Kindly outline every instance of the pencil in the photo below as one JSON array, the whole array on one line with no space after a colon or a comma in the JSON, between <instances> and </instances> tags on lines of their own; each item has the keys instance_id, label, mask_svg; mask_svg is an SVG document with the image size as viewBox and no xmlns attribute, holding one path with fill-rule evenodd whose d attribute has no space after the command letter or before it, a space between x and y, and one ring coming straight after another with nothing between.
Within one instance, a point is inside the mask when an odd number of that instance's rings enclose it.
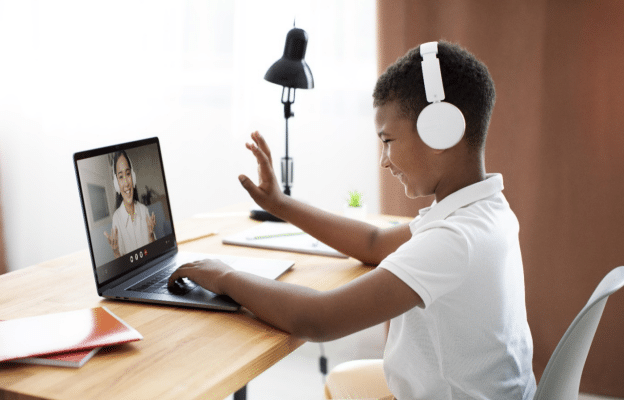
<instances>
[{"instance_id":1,"label":"pencil","mask_svg":"<svg viewBox=\"0 0 624 400\"><path fill-rule=\"evenodd\" d=\"M295 236L305 234L305 232L292 232L290 233L282 233L278 234L264 235L251 237L247 237L247 240L256 240L267 239L283 237Z\"/></svg>"}]
</instances>

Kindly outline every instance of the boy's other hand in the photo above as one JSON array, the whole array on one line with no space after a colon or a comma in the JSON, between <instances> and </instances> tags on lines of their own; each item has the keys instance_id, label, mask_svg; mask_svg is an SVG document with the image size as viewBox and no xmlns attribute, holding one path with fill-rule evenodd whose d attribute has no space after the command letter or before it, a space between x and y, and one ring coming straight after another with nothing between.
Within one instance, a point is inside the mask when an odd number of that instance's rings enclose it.
<instances>
[{"instance_id":1,"label":"boy's other hand","mask_svg":"<svg viewBox=\"0 0 624 400\"><path fill-rule=\"evenodd\" d=\"M257 186L246 175L240 175L239 180L244 188L245 188L256 203L267 211L271 211L273 205L275 205L282 194L279 188L278 182L272 164L272 159L270 150L264 138L256 131L250 135L254 143L246 143L246 147L251 151L256 158L258 165L258 172L259 182Z\"/></svg>"},{"instance_id":2,"label":"boy's other hand","mask_svg":"<svg viewBox=\"0 0 624 400\"><path fill-rule=\"evenodd\" d=\"M182 278L188 278L197 284L210 291L217 294L223 294L223 291L219 287L219 279L229 272L233 271L233 269L221 261L207 259L205 260L197 261L180 266L170 277L168 281L169 287L175 287L175 281Z\"/></svg>"}]
</instances>

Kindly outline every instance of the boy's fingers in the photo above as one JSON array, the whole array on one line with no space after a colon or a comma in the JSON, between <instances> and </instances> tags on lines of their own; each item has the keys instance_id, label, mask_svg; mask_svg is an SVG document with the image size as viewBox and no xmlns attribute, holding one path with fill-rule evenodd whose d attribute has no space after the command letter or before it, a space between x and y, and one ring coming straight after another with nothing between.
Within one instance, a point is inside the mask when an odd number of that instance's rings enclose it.
<instances>
[{"instance_id":1,"label":"boy's fingers","mask_svg":"<svg viewBox=\"0 0 624 400\"><path fill-rule=\"evenodd\" d=\"M252 152L256 158L257 162L260 166L267 167L269 168L273 166L270 159L265 152L256 145L254 144L246 144L247 148L252 151Z\"/></svg>"},{"instance_id":2,"label":"boy's fingers","mask_svg":"<svg viewBox=\"0 0 624 400\"><path fill-rule=\"evenodd\" d=\"M189 278L190 280L189 272L192 272L199 261L194 261L196 262L184 264L176 269L169 278L168 283L169 286L173 286L176 280L180 278Z\"/></svg>"},{"instance_id":3,"label":"boy's fingers","mask_svg":"<svg viewBox=\"0 0 624 400\"><path fill-rule=\"evenodd\" d=\"M175 281L182 276L178 268L177 270L173 272L168 281L168 286L173 286Z\"/></svg>"},{"instance_id":4,"label":"boy's fingers","mask_svg":"<svg viewBox=\"0 0 624 400\"><path fill-rule=\"evenodd\" d=\"M181 266L174 271L170 277L168 283L170 284L168 285L173 285L173 283L179 278L187 276L183 274L185 268L184 267L186 264L182 266Z\"/></svg>"},{"instance_id":5,"label":"boy's fingers","mask_svg":"<svg viewBox=\"0 0 624 400\"><path fill-rule=\"evenodd\" d=\"M269 147L264 138L260 133L256 131L252 135L252 137L258 146L265 154L270 163L271 163L272 159L271 152Z\"/></svg>"}]
</instances>

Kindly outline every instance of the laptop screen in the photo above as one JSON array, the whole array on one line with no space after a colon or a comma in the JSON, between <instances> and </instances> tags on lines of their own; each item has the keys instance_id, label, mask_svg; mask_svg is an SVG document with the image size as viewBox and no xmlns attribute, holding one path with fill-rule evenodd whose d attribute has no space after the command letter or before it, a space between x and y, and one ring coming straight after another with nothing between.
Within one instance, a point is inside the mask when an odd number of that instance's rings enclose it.
<instances>
[{"instance_id":1,"label":"laptop screen","mask_svg":"<svg viewBox=\"0 0 624 400\"><path fill-rule=\"evenodd\" d=\"M159 142L156 137L139 141L76 153L74 157L74 162L92 260L95 270L96 279L99 286L139 268L155 258L176 248L176 244Z\"/></svg>"}]
</instances>

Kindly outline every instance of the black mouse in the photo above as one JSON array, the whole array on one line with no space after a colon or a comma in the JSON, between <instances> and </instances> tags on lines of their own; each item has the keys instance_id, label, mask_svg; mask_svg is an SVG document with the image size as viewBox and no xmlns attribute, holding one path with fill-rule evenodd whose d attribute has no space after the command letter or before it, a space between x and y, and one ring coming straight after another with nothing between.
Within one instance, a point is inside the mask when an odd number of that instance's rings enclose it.
<instances>
[{"instance_id":1,"label":"black mouse","mask_svg":"<svg viewBox=\"0 0 624 400\"><path fill-rule=\"evenodd\" d=\"M184 294L190 291L192 289L187 284L183 278L179 278L175 280L173 285L168 286L168 288L171 293L181 295L179 294Z\"/></svg>"}]
</instances>

